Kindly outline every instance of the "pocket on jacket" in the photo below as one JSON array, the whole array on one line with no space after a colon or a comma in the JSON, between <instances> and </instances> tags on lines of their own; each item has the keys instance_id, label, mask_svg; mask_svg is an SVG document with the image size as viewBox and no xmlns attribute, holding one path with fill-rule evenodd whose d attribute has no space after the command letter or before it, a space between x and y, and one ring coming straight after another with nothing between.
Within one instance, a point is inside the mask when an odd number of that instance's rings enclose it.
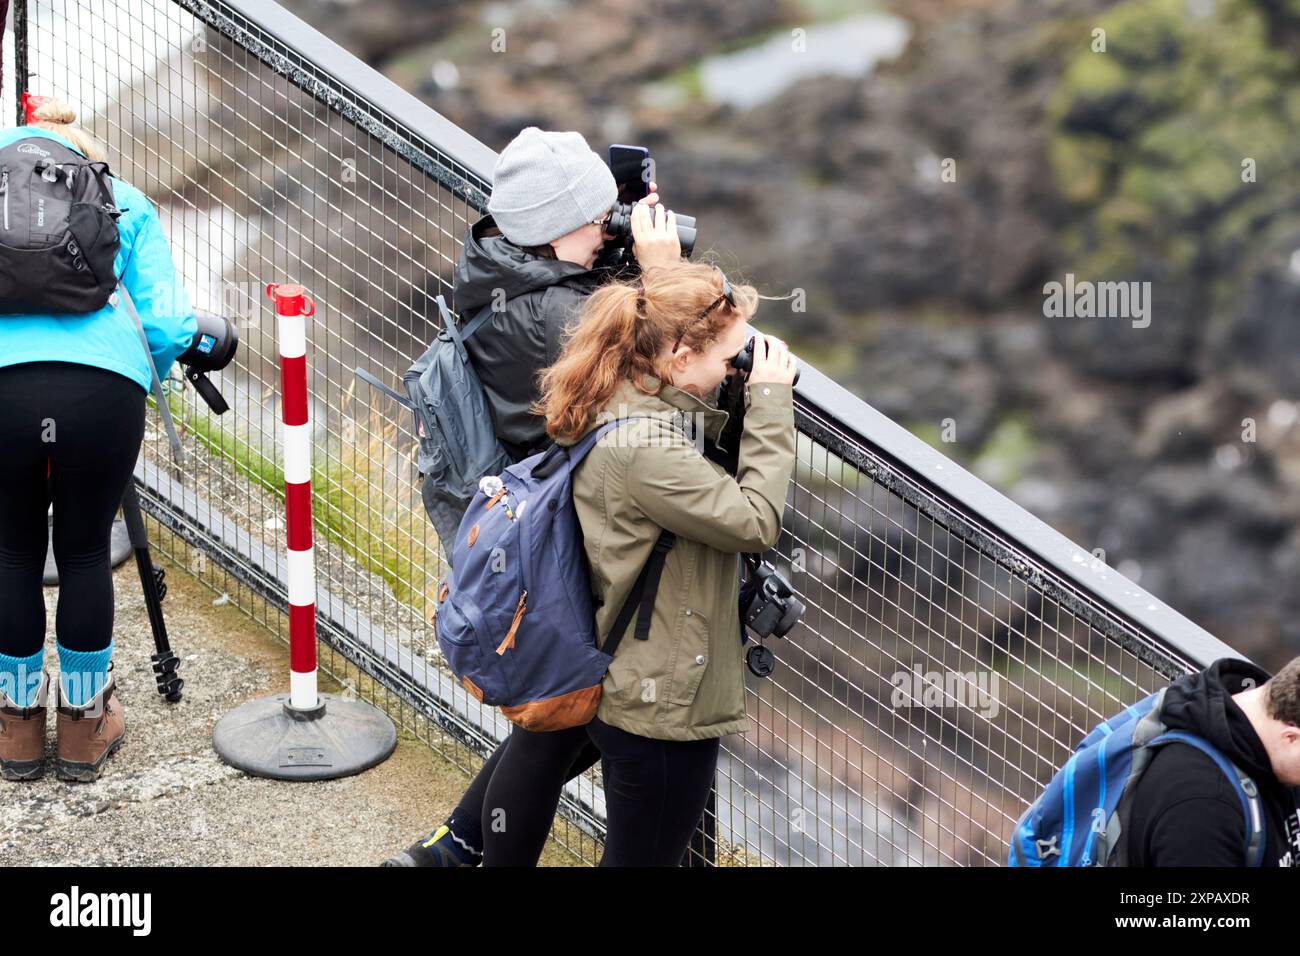
<instances>
[{"instance_id":1,"label":"pocket on jacket","mask_svg":"<svg viewBox=\"0 0 1300 956\"><path fill-rule=\"evenodd\" d=\"M668 703L688 706L693 703L705 672L709 664L709 648L710 627L709 620L695 608L686 608L678 612L681 621L680 636L673 658L672 683Z\"/></svg>"}]
</instances>

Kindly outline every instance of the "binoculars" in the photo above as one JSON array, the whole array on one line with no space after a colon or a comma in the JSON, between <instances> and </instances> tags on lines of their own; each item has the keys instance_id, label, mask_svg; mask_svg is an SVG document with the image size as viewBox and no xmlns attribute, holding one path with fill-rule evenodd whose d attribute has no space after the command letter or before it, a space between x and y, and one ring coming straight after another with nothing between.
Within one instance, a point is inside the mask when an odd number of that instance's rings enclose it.
<instances>
[{"instance_id":1,"label":"binoculars","mask_svg":"<svg viewBox=\"0 0 1300 956\"><path fill-rule=\"evenodd\" d=\"M746 378L752 370L754 350L756 342L756 336L751 336L744 347L731 361L731 365ZM798 368L796 368L793 382L797 385L800 375Z\"/></svg>"},{"instance_id":2,"label":"binoculars","mask_svg":"<svg viewBox=\"0 0 1300 956\"><path fill-rule=\"evenodd\" d=\"M609 243L616 247L622 247L629 255L633 242L631 216L635 204L615 202L605 232L614 237ZM689 259L692 255L696 239L696 219L692 216L675 213L676 229L683 256Z\"/></svg>"}]
</instances>

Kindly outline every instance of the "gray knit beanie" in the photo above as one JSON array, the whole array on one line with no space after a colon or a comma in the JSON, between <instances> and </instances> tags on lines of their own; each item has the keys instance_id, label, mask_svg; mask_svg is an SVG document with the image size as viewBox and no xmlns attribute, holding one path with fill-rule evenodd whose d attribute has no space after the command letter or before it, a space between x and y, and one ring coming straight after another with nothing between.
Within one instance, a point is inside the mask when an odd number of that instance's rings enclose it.
<instances>
[{"instance_id":1,"label":"gray knit beanie","mask_svg":"<svg viewBox=\"0 0 1300 956\"><path fill-rule=\"evenodd\" d=\"M492 190L487 209L506 238L519 246L533 246L548 243L602 216L617 199L617 187L610 169L588 145L580 133L547 131L531 126L522 130L500 154L494 168Z\"/></svg>"}]
</instances>

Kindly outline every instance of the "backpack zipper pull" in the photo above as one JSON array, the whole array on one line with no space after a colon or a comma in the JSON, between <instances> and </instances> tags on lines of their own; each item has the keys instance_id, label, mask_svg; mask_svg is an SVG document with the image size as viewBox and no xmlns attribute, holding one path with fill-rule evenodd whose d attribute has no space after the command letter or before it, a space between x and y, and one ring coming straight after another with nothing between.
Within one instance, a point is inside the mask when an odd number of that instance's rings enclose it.
<instances>
[{"instance_id":1,"label":"backpack zipper pull","mask_svg":"<svg viewBox=\"0 0 1300 956\"><path fill-rule=\"evenodd\" d=\"M526 602L527 590L525 589L520 596L511 625L505 637L496 650L497 655L503 655L506 650L515 646L516 633L526 610Z\"/></svg>"}]
</instances>

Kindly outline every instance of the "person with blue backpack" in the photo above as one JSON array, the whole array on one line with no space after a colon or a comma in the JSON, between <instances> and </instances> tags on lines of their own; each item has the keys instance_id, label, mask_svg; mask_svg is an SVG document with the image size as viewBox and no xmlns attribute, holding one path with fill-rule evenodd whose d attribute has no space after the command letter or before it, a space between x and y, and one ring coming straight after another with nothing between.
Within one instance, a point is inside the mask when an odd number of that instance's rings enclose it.
<instances>
[{"instance_id":1,"label":"person with blue backpack","mask_svg":"<svg viewBox=\"0 0 1300 956\"><path fill-rule=\"evenodd\" d=\"M526 127L503 149L495 166L488 212L469 228L454 274L453 299L457 311L468 320L459 331L446 313L444 317L464 354L447 360L464 364L480 385L483 412L490 420L502 465L521 461L551 445L544 419L534 408L540 396L539 373L558 358L568 329L578 321L587 298L612 277L596 260L609 236L604 228L619 192L611 170L578 133ZM564 783L592 767L600 756L581 728L565 733L533 733L518 726L487 759L450 815L427 835L384 861L385 866L535 865L545 844ZM476 485L482 463L494 457L490 450L475 451L459 440L449 453L465 457L467 467L433 472L427 461L446 461L446 451L433 452L422 466L424 504L450 560L452 542L465 510L464 485ZM634 260L642 268L679 262L682 251L668 214L650 215L659 203L654 182L632 218ZM494 805L510 824L492 826L481 809L492 785ZM438 402L445 415L460 408L455 402ZM459 367L446 374L449 382L461 379ZM427 381L442 368L425 369L421 373ZM449 480L451 470L470 472ZM454 422L449 430L464 434Z\"/></svg>"},{"instance_id":2,"label":"person with blue backpack","mask_svg":"<svg viewBox=\"0 0 1300 956\"><path fill-rule=\"evenodd\" d=\"M577 714L563 719L583 723L600 753L608 829L601 866L678 866L707 803L722 737L748 730L744 680L744 635L739 616L740 554L767 551L778 541L795 456L793 389L797 364L785 344L773 336L754 335L752 368L744 379L744 414L735 476L703 452L704 441L719 441L729 416L714 403L723 379L741 374L731 363L745 347L758 297L753 287L733 283L715 266L683 263L644 270L640 281L607 284L589 299L583 321L541 381L547 432L569 457L573 499L593 602L596 685L573 692ZM539 718L545 719L560 698L541 699ZM536 675L541 668L526 665L521 653L518 673ZM534 509L539 503L526 482L521 493ZM529 639L521 627L516 644Z\"/></svg>"},{"instance_id":3,"label":"person with blue backpack","mask_svg":"<svg viewBox=\"0 0 1300 956\"><path fill-rule=\"evenodd\" d=\"M111 174L95 141L74 124L75 112L57 101L29 98L27 124L0 132L0 314L0 534L0 775L9 780L33 780L44 772L46 711L51 682L44 666L46 615L42 584L49 534L47 510L53 502L53 547L60 580L55 627L58 662L56 774L63 779L88 782L100 776L105 761L124 741L125 721L112 670L114 603L109 547L111 527L138 456L144 433L146 396L157 374L163 377L194 340L197 324L154 208L139 190Z\"/></svg>"},{"instance_id":4,"label":"person with blue backpack","mask_svg":"<svg viewBox=\"0 0 1300 956\"><path fill-rule=\"evenodd\" d=\"M1300 659L1296 657L1274 676L1246 661L1227 657L1200 671L1186 675L1095 728L1016 823L1007 859L1010 866L1285 867L1300 865L1300 810L1296 809L1300 779Z\"/></svg>"},{"instance_id":5,"label":"person with blue backpack","mask_svg":"<svg viewBox=\"0 0 1300 956\"><path fill-rule=\"evenodd\" d=\"M679 864L691 833L701 818L715 772L721 737L748 729L741 661L746 637L740 616L740 556L768 550L777 542L794 458L793 383L798 371L785 344L770 336L750 336L747 324L759 297L714 267L683 263L646 269L639 282L613 282L594 293L557 363L544 372L538 409L555 444L482 480L453 541L452 569L438 589L432 625L450 672L479 703L498 706L516 728L479 804L485 863L493 866L495 839L515 842L521 800L553 814L563 780L564 763L554 761L536 776L518 776L514 741L549 739L556 748L577 748L584 733L600 752L608 826L603 866ZM717 403L724 379L742 390L740 403L722 408ZM733 408L740 420L734 466L725 451ZM530 830L539 850L547 827Z\"/></svg>"}]
</instances>

